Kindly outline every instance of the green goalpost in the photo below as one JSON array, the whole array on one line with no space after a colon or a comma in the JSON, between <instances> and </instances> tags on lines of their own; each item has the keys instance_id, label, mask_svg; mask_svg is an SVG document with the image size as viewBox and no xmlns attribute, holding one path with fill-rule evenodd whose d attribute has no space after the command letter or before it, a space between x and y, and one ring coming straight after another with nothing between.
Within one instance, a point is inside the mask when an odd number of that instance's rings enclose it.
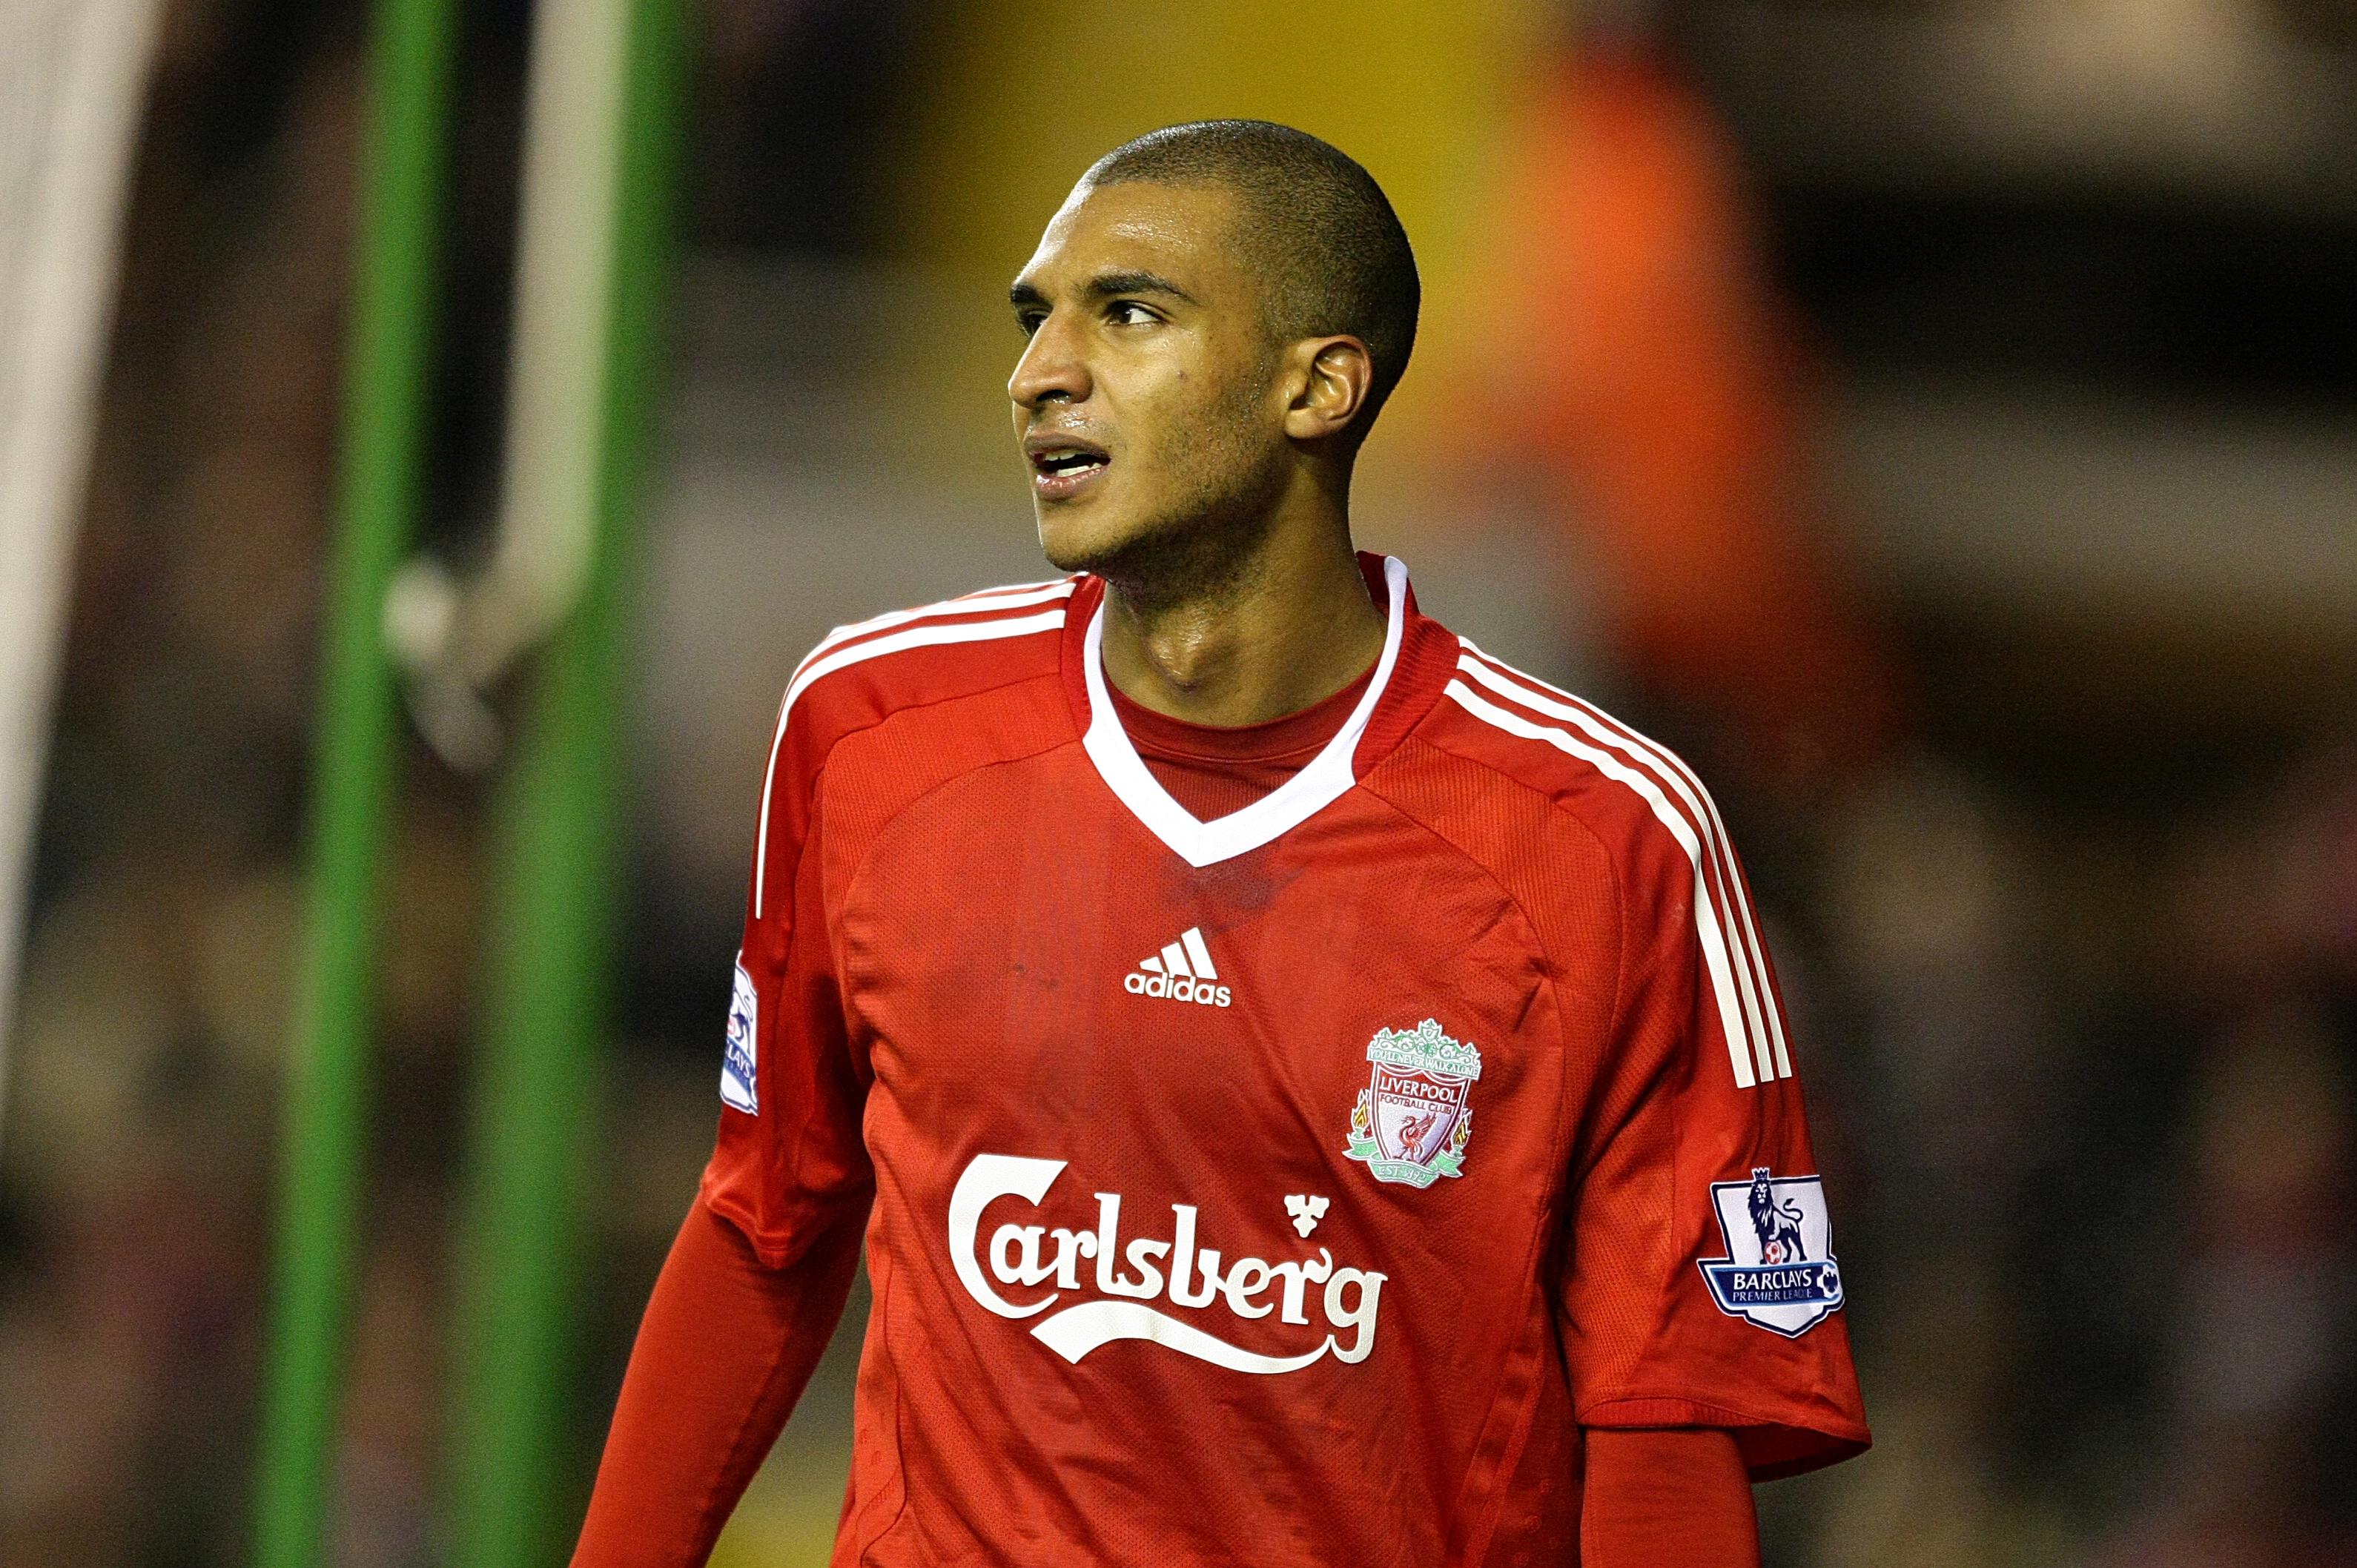
<instances>
[{"instance_id":1,"label":"green goalpost","mask_svg":"<svg viewBox=\"0 0 2357 1568\"><path fill-rule=\"evenodd\" d=\"M381 628L384 592L414 530L424 435L454 26L453 0L380 0L372 29L355 287L309 811L310 886L283 1101L270 1338L264 1381L254 1527L256 1568L304 1568L321 1561L340 1382L355 1279L363 1183L369 1036L376 986L383 848L396 747L396 690Z\"/></svg>"},{"instance_id":2,"label":"green goalpost","mask_svg":"<svg viewBox=\"0 0 2357 1568\"><path fill-rule=\"evenodd\" d=\"M500 884L493 889L490 982L460 1272L449 1560L457 1568L517 1568L549 1561L563 1534L561 1475L571 1440L565 1394L587 1166L597 1112L622 820L626 626L658 366L656 338L681 63L677 0L628 0L619 5L625 42L613 150L610 263L607 270L601 393L589 407L588 498L594 524L577 599L540 655L500 806Z\"/></svg>"},{"instance_id":3,"label":"green goalpost","mask_svg":"<svg viewBox=\"0 0 2357 1568\"><path fill-rule=\"evenodd\" d=\"M556 1560L565 1522L552 1510L573 1440L565 1416L573 1291L605 1019L623 785L621 706L630 576L657 369L656 338L683 59L678 0L614 0L619 81L606 99L592 218L556 265L597 252L581 336L593 341L585 397L541 401L572 413L554 462L580 483L544 485L511 468L510 513L560 510L552 537L576 555L524 682L522 718L500 787L486 993L459 1240L445 1532L453 1563L518 1568ZM257 1462L254 1562L262 1568L307 1568L324 1560L342 1382L359 1260L383 855L399 744L396 680L387 644L387 600L414 532L425 422L457 14L453 0L376 0L355 299L311 802L309 906L285 1092L271 1321ZM533 47L542 50L558 0L543 0ZM554 109L536 89L532 116Z\"/></svg>"}]
</instances>

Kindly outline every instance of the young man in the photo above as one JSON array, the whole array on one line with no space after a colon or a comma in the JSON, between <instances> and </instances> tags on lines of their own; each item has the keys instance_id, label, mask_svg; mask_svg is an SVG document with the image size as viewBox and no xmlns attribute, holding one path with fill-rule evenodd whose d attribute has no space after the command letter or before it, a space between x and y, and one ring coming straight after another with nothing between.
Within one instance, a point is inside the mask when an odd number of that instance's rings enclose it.
<instances>
[{"instance_id":1,"label":"young man","mask_svg":"<svg viewBox=\"0 0 2357 1568\"><path fill-rule=\"evenodd\" d=\"M1512 671L1419 614L1400 562L1352 553L1346 501L1355 452L1410 354L1419 289L1406 239L1375 182L1326 143L1259 122L1212 122L1163 130L1112 152L1082 178L1011 290L1027 345L1009 384L1046 555L1070 576L883 616L830 635L792 675L770 752L727 1032L717 1151L646 1312L576 1563L699 1563L786 1416L839 1316L864 1231L874 1287L836 1564L1735 1564L1757 1561L1749 1482L1840 1459L1868 1441L1840 1316L1842 1291L1773 982L1740 870L1707 795L1676 758L1578 700Z\"/></svg>"}]
</instances>

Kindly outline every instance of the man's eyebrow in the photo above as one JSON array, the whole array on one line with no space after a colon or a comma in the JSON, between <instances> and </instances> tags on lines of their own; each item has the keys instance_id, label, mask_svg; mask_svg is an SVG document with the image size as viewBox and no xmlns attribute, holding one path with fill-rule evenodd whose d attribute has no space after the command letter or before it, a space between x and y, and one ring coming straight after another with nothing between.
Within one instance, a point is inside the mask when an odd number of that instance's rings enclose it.
<instances>
[{"instance_id":1,"label":"man's eyebrow","mask_svg":"<svg viewBox=\"0 0 2357 1568\"><path fill-rule=\"evenodd\" d=\"M1130 294L1163 294L1192 304L1198 302L1180 286L1161 275L1143 271L1125 271L1100 274L1090 281L1082 292L1089 297L1098 299Z\"/></svg>"},{"instance_id":2,"label":"man's eyebrow","mask_svg":"<svg viewBox=\"0 0 2357 1568\"><path fill-rule=\"evenodd\" d=\"M1191 295L1166 277L1146 271L1124 271L1099 274L1083 286L1082 294L1095 301L1124 295L1161 294L1192 304L1198 303ZM1042 290L1028 281L1018 279L1010 286L1008 298L1013 307L1047 306L1051 303Z\"/></svg>"}]
</instances>

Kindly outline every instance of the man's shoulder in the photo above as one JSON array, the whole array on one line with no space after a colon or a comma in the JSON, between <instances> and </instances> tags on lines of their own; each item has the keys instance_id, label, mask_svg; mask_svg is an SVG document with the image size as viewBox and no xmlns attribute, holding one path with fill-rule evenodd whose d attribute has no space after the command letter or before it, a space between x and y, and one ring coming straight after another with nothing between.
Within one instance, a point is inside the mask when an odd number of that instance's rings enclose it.
<instances>
[{"instance_id":1,"label":"man's shoulder","mask_svg":"<svg viewBox=\"0 0 2357 1568\"><path fill-rule=\"evenodd\" d=\"M842 737L911 711L940 710L952 718L958 700L1057 673L1067 612L1081 578L1069 577L985 588L957 597L888 612L834 628L802 659L786 685L778 719L778 734L807 736L822 754Z\"/></svg>"},{"instance_id":2,"label":"man's shoulder","mask_svg":"<svg viewBox=\"0 0 2357 1568\"><path fill-rule=\"evenodd\" d=\"M787 682L767 754L755 855L753 915L759 919L772 894L772 839L801 843L821 776L840 777L834 764L860 748L856 737L882 736L902 718L931 725L918 746L878 749L855 772L858 786L849 791L874 819L877 801L906 798L909 790L967 768L1057 745L1070 728L1057 681L1067 611L1082 579L1075 577L983 589L959 597L889 612L834 628L804 656ZM991 703L991 693L1006 693L1011 700Z\"/></svg>"},{"instance_id":3,"label":"man's shoulder","mask_svg":"<svg viewBox=\"0 0 2357 1568\"><path fill-rule=\"evenodd\" d=\"M1416 731L1416 739L1477 768L1491 790L1545 804L1549 817L1574 822L1617 863L1674 846L1685 851L1720 832L1716 807L1698 777L1678 754L1588 700L1507 664L1464 639L1454 639L1456 659L1442 698Z\"/></svg>"}]
</instances>

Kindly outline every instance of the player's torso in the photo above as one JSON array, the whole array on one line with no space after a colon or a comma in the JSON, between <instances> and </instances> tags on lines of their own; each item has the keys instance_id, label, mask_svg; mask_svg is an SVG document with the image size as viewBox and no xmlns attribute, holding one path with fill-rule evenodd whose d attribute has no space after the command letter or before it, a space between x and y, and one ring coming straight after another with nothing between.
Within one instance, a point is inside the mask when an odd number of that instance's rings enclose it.
<instances>
[{"instance_id":1,"label":"player's torso","mask_svg":"<svg viewBox=\"0 0 2357 1568\"><path fill-rule=\"evenodd\" d=\"M1034 1541L1039 1561L1435 1563L1461 1547L1513 1455L1555 1351L1538 1283L1559 1208L1572 1100L1548 960L1511 896L1473 861L1370 789L1355 789L1269 844L1197 869L1171 853L1112 797L1076 744L954 778L903 808L830 873L829 900L854 1047L873 1072L865 1128L878 1187L869 1246L877 1303L864 1366L856 1475L841 1552L886 1563L983 1561L979 1541Z\"/></svg>"}]
</instances>

